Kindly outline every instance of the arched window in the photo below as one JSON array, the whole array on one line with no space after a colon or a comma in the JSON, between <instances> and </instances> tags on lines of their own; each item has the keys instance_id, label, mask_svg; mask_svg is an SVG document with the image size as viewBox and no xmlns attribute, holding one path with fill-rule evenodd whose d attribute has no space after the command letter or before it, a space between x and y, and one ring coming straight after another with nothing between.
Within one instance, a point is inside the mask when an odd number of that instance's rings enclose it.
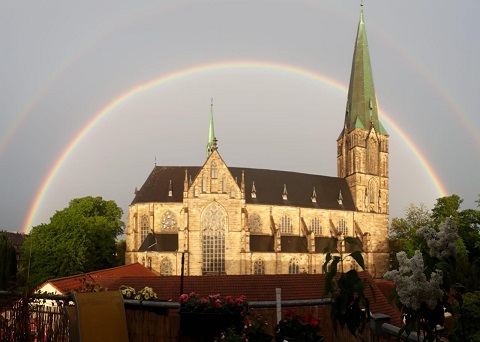
<instances>
[{"instance_id":1,"label":"arched window","mask_svg":"<svg viewBox=\"0 0 480 342\"><path fill-rule=\"evenodd\" d=\"M291 233L293 232L293 228L292 224L291 219L289 216L285 215L283 216L282 217L279 226L280 232L283 233Z\"/></svg>"},{"instance_id":2,"label":"arched window","mask_svg":"<svg viewBox=\"0 0 480 342\"><path fill-rule=\"evenodd\" d=\"M316 217L312 219L310 225L310 229L314 234L315 235L322 235L322 228L320 222L320 220Z\"/></svg>"},{"instance_id":3,"label":"arched window","mask_svg":"<svg viewBox=\"0 0 480 342\"><path fill-rule=\"evenodd\" d=\"M338 228L339 232L343 235L348 235L348 230L346 222L344 219L342 219L339 221Z\"/></svg>"},{"instance_id":4,"label":"arched window","mask_svg":"<svg viewBox=\"0 0 480 342\"><path fill-rule=\"evenodd\" d=\"M374 136L372 136L368 139L367 146L367 167L368 173L373 174L377 174L378 170L378 144Z\"/></svg>"},{"instance_id":5,"label":"arched window","mask_svg":"<svg viewBox=\"0 0 480 342\"><path fill-rule=\"evenodd\" d=\"M259 259L257 259L254 263L254 274L257 275L261 275L265 274L265 263L263 260Z\"/></svg>"},{"instance_id":6,"label":"arched window","mask_svg":"<svg viewBox=\"0 0 480 342\"><path fill-rule=\"evenodd\" d=\"M169 210L165 212L162 217L162 230L169 231L175 230L177 229L175 215Z\"/></svg>"},{"instance_id":7,"label":"arched window","mask_svg":"<svg viewBox=\"0 0 480 342\"><path fill-rule=\"evenodd\" d=\"M227 193L227 186L226 175L224 174L222 178L222 193Z\"/></svg>"},{"instance_id":8,"label":"arched window","mask_svg":"<svg viewBox=\"0 0 480 342\"><path fill-rule=\"evenodd\" d=\"M166 257L162 259L160 266L160 275L165 276L172 275L172 264L169 258Z\"/></svg>"},{"instance_id":9,"label":"arched window","mask_svg":"<svg viewBox=\"0 0 480 342\"><path fill-rule=\"evenodd\" d=\"M211 171L211 178L213 179L217 179L218 177L218 173L217 164L214 160L214 162L212 162Z\"/></svg>"},{"instance_id":10,"label":"arched window","mask_svg":"<svg viewBox=\"0 0 480 342\"><path fill-rule=\"evenodd\" d=\"M257 213L254 213L250 215L248 219L249 229L252 232L261 232L262 230L261 218L260 217Z\"/></svg>"},{"instance_id":11,"label":"arched window","mask_svg":"<svg viewBox=\"0 0 480 342\"><path fill-rule=\"evenodd\" d=\"M147 236L149 232L149 217L147 214L143 214L141 218L141 232L140 239L141 237L141 242L143 242Z\"/></svg>"},{"instance_id":12,"label":"arched window","mask_svg":"<svg viewBox=\"0 0 480 342\"><path fill-rule=\"evenodd\" d=\"M203 173L202 178L202 192L205 193L206 193L207 189L207 179L205 175Z\"/></svg>"},{"instance_id":13,"label":"arched window","mask_svg":"<svg viewBox=\"0 0 480 342\"><path fill-rule=\"evenodd\" d=\"M369 200L370 204L374 204L375 202L375 197L376 193L374 183L372 180L369 185L369 191L368 196L369 194Z\"/></svg>"},{"instance_id":14,"label":"arched window","mask_svg":"<svg viewBox=\"0 0 480 342\"><path fill-rule=\"evenodd\" d=\"M299 264L298 259L294 258L292 258L289 263L289 274L298 274L299 272Z\"/></svg>"},{"instance_id":15,"label":"arched window","mask_svg":"<svg viewBox=\"0 0 480 342\"><path fill-rule=\"evenodd\" d=\"M222 207L215 203L209 206L205 211L202 218L203 246L203 273L213 273L220 274L225 273L225 231L227 222L226 213Z\"/></svg>"}]
</instances>

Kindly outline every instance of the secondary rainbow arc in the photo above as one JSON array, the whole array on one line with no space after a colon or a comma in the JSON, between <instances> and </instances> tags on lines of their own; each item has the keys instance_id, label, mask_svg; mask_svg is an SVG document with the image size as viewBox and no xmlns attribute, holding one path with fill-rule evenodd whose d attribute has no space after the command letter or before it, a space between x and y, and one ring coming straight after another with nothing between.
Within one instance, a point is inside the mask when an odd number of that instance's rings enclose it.
<instances>
[{"instance_id":1,"label":"secondary rainbow arc","mask_svg":"<svg viewBox=\"0 0 480 342\"><path fill-rule=\"evenodd\" d=\"M137 86L127 91L114 99L95 115L86 126L82 128L72 141L66 147L50 170L37 193L25 219L22 231L27 233L30 229L41 204L48 191L49 188L64 163L75 148L83 139L91 129L109 113L129 99L134 96L153 87L161 85L173 80L200 73L208 72L216 70L238 68L255 68L293 73L304 76L327 84L345 93L347 92L347 87L333 78L300 67L289 65L269 62L255 61L228 61L196 66L173 72ZM447 193L435 172L419 149L408 136L392 118L385 112L381 110L381 120L387 123L403 140L413 153L425 170L438 192L440 196L445 196Z\"/></svg>"}]
</instances>

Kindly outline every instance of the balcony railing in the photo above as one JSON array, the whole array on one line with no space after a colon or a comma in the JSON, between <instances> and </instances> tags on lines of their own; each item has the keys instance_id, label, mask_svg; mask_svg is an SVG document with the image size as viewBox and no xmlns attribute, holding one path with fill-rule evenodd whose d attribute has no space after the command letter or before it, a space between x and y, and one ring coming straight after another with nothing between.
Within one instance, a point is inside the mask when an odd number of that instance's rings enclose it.
<instances>
[{"instance_id":1,"label":"balcony railing","mask_svg":"<svg viewBox=\"0 0 480 342\"><path fill-rule=\"evenodd\" d=\"M70 341L70 335L69 320L64 306L71 305L72 296L65 296L42 294L34 294L25 300L21 295L8 292L0 291L0 341ZM178 313L179 303L169 301L148 301L124 300L129 341L191 341L187 338L180 335L180 319ZM326 342L342 340L347 342L359 340L352 335L345 329L334 329L329 312L330 299L280 301L281 308L291 308L301 314L310 313L320 318L321 332ZM389 324L389 316L378 314L373 316L369 326L365 330L360 340L367 341L377 342L398 341L397 337L399 328ZM248 304L251 312L259 312L268 319L272 335L277 320L278 310L278 303L274 301L255 301ZM400 340L417 341L423 341L412 333L408 338L404 335Z\"/></svg>"}]
</instances>

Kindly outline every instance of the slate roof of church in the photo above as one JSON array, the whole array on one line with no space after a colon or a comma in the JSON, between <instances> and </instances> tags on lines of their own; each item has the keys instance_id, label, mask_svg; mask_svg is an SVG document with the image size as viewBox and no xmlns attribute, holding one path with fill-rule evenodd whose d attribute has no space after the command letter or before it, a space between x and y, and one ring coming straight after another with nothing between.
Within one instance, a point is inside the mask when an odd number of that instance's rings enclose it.
<instances>
[{"instance_id":1,"label":"slate roof of church","mask_svg":"<svg viewBox=\"0 0 480 342\"><path fill-rule=\"evenodd\" d=\"M246 203L285 206L296 206L308 208L317 208L337 210L355 210L355 206L346 180L342 178L283 171L234 167L228 167L230 172L240 186L243 170L245 177L245 193ZM142 187L137 191L131 204L154 202L182 202L185 174L186 169L189 178L194 179L201 170L201 167L183 166L155 166ZM288 195L288 200L283 200L282 196L285 184ZM251 193L253 182L255 182L256 198L252 198ZM316 194L316 204L311 199L314 187ZM172 197L168 196L170 181L172 185ZM338 203L340 190L343 198L342 204Z\"/></svg>"}]
</instances>

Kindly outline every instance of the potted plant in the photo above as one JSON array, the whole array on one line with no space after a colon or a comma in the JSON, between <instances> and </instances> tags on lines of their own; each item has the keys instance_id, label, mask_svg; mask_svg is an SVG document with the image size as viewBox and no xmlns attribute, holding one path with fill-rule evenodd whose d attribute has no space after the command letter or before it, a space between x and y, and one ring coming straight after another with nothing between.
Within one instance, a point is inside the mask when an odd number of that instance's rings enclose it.
<instances>
[{"instance_id":1,"label":"potted plant","mask_svg":"<svg viewBox=\"0 0 480 342\"><path fill-rule=\"evenodd\" d=\"M197 294L193 292L189 294L182 294L179 298L180 308L179 312L180 316L180 328L182 333L187 336L196 336L206 339L215 337L229 328L233 328L237 332L241 332L243 325L243 319L249 309L244 295L236 298L229 296L222 297L220 294L210 295L206 297L201 297Z\"/></svg>"},{"instance_id":2,"label":"potted plant","mask_svg":"<svg viewBox=\"0 0 480 342\"><path fill-rule=\"evenodd\" d=\"M279 341L298 342L302 341L307 342L319 342L323 341L323 336L320 335L320 328L318 320L308 313L304 316L294 314L292 310L289 310L281 321L276 325L276 340Z\"/></svg>"}]
</instances>

